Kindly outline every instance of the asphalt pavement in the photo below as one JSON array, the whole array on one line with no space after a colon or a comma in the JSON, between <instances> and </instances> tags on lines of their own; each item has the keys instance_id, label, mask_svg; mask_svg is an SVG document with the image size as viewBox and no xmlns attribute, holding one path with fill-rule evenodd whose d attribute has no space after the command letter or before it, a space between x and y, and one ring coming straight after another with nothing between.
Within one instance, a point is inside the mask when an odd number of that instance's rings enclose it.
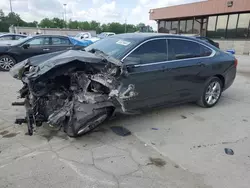
<instances>
[{"instance_id":1,"label":"asphalt pavement","mask_svg":"<svg viewBox=\"0 0 250 188\"><path fill-rule=\"evenodd\" d=\"M231 88L224 92L220 101L215 107L208 109L201 108L192 103L158 110L134 116L119 117L106 123L93 132L80 138L75 139L67 137L63 132L51 131L46 127L39 128L33 137L25 135L27 131L25 126L13 125L15 118L24 116L24 107L12 107L11 102L16 101L17 91L22 85L5 72L0 72L0 94L1 98L0 107L0 187L17 188L63 187L72 188L112 187L125 188L167 188L212 188L233 188L237 187L248 188L250 184L250 152L249 147L250 123L250 56L237 56L239 60L237 77ZM123 126L131 131L132 135L124 137L119 136L111 131L110 126ZM225 153L225 148L233 149L234 155L229 155Z\"/></svg>"}]
</instances>

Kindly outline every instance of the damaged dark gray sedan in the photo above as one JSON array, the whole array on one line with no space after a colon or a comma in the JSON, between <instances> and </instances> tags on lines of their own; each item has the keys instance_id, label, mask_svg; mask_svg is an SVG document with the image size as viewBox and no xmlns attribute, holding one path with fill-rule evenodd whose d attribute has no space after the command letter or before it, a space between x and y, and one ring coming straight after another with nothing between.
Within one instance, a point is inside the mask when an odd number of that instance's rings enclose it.
<instances>
[{"instance_id":1,"label":"damaged dark gray sedan","mask_svg":"<svg viewBox=\"0 0 250 188\"><path fill-rule=\"evenodd\" d=\"M72 50L57 52L30 58L14 66L10 72L14 78L19 79L23 82L23 87L20 91L20 97L25 99L23 103L26 108L26 116L23 120L19 119L17 123L27 122L29 134L33 135L33 130L45 122L54 127L62 128L70 136L74 137L82 135L92 130L117 112L128 114L136 113L144 109L187 102L195 102L204 107L212 107L219 101L222 92L232 84L235 78L236 72L237 60L230 54L225 53L211 45L200 40L188 37L160 34L133 33L117 35L99 41L82 50Z\"/></svg>"}]
</instances>

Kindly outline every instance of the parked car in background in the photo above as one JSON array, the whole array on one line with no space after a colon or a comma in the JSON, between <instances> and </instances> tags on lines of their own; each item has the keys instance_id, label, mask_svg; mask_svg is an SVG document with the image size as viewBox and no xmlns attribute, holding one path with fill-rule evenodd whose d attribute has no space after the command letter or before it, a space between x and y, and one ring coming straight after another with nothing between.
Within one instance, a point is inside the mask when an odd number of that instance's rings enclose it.
<instances>
[{"instance_id":1,"label":"parked car in background","mask_svg":"<svg viewBox=\"0 0 250 188\"><path fill-rule=\"evenodd\" d=\"M98 35L96 36L99 37L101 39L111 36L115 35L115 33L111 32L103 32Z\"/></svg>"},{"instance_id":2,"label":"parked car in background","mask_svg":"<svg viewBox=\"0 0 250 188\"><path fill-rule=\"evenodd\" d=\"M81 32L83 33L79 33L73 38L76 38L78 40L91 40L89 41L95 42L101 39L97 37L94 37L90 34L92 33L86 32Z\"/></svg>"},{"instance_id":3,"label":"parked car in background","mask_svg":"<svg viewBox=\"0 0 250 188\"><path fill-rule=\"evenodd\" d=\"M49 53L64 50L76 48L74 49L80 49L85 47L93 43L94 42L86 40L84 41L80 41L70 37L65 36L49 35L37 35L33 37L29 37L15 41L10 42L2 44L0 42L0 70L3 71L7 71L17 63L26 59L33 56Z\"/></svg>"},{"instance_id":4,"label":"parked car in background","mask_svg":"<svg viewBox=\"0 0 250 188\"><path fill-rule=\"evenodd\" d=\"M204 41L207 42L216 47L219 48L219 43L214 41L207 37L200 36L196 36L196 38Z\"/></svg>"},{"instance_id":5,"label":"parked car in background","mask_svg":"<svg viewBox=\"0 0 250 188\"><path fill-rule=\"evenodd\" d=\"M7 33L9 34L1 34L0 37L0 43L2 41L6 41L17 40L22 39L27 37L27 35L17 34Z\"/></svg>"},{"instance_id":6,"label":"parked car in background","mask_svg":"<svg viewBox=\"0 0 250 188\"><path fill-rule=\"evenodd\" d=\"M188 102L197 102L200 106L208 108L214 106L219 100L223 91L230 87L235 78L237 62L234 56L224 52L210 44L194 38L175 35L148 33L130 33L117 35L100 40L82 50L72 50L33 57L18 64L11 71L12 76L23 81L24 85L20 92L20 96L25 99L27 113L28 129L32 135L34 126L47 122L59 130L61 126L67 134L74 137L82 135L92 130L116 112L129 113L137 113L145 109Z\"/></svg>"}]
</instances>

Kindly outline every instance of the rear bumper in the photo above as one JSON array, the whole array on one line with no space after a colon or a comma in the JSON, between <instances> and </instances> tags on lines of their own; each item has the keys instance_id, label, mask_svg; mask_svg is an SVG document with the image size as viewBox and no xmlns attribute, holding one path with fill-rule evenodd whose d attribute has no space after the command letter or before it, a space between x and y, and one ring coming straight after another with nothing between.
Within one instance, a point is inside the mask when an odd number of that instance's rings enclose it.
<instances>
[{"instance_id":1,"label":"rear bumper","mask_svg":"<svg viewBox=\"0 0 250 188\"><path fill-rule=\"evenodd\" d=\"M233 66L229 68L224 74L225 81L223 89L224 91L230 87L233 83L236 77L236 68L237 67Z\"/></svg>"}]
</instances>

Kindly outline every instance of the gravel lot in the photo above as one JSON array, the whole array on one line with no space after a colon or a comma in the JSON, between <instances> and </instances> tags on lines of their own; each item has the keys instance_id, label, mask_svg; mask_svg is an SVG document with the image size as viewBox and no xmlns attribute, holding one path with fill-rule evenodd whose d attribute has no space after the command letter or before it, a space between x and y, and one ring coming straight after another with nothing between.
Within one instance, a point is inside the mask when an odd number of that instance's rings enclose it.
<instances>
[{"instance_id":1,"label":"gravel lot","mask_svg":"<svg viewBox=\"0 0 250 188\"><path fill-rule=\"evenodd\" d=\"M70 188L115 187L124 188L145 188L149 187L156 188L197 188L237 188L248 188L250 184L250 152L249 147L250 123L250 56L239 56L238 75L232 87L224 93L219 103L212 109L203 109L193 104L189 104L158 110L135 116L121 117L108 122L92 133L77 139L68 138L63 132L49 131L47 127L40 128L35 135L31 137L26 135L26 125L19 126L13 124L16 117L22 117L24 113L23 107L12 107L11 102L15 101L17 96L16 92L20 87L20 83L10 77L8 73L0 72L0 93L1 97L0 108L0 187L14 188L18 187L25 188L61 188L65 187ZM124 138L115 134L110 130L109 126L126 126L133 134ZM233 149L235 155L227 155L224 151L225 147Z\"/></svg>"}]
</instances>

